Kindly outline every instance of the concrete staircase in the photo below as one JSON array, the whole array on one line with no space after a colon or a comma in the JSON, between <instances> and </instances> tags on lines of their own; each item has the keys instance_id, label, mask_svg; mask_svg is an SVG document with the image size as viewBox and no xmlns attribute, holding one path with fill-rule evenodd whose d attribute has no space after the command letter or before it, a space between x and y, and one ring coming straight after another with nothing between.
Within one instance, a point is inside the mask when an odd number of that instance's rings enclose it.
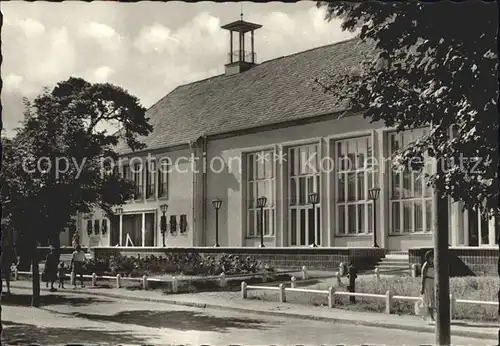
<instances>
[{"instance_id":1,"label":"concrete staircase","mask_svg":"<svg viewBox=\"0 0 500 346\"><path fill-rule=\"evenodd\" d=\"M410 266L409 263L409 257L407 253L397 252L399 253L389 253L377 263L376 268L378 268L380 274L391 275L401 275L401 274L405 275L409 273Z\"/></svg>"}]
</instances>

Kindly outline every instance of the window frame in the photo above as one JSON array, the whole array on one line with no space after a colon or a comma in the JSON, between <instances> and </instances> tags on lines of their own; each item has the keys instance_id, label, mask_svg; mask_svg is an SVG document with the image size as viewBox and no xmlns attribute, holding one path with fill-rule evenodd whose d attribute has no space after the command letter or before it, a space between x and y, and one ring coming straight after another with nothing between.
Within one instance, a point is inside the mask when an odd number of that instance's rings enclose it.
<instances>
[{"instance_id":1,"label":"window frame","mask_svg":"<svg viewBox=\"0 0 500 346\"><path fill-rule=\"evenodd\" d=\"M260 238L260 209L255 206L257 199L261 195L257 195L259 182L269 184L266 189L267 191L266 197L268 198L266 206L263 208L264 214L264 225L265 229L264 238L273 238L276 234L276 184L277 168L275 164L276 147L269 147L261 149L247 152L244 156L245 160L245 185L246 189L245 234L245 239L251 239ZM265 156L270 155L268 163L272 173L270 177L266 177L266 173L264 173L264 178L258 178L259 165L257 161L259 160L259 155ZM265 169L266 161L261 164ZM253 230L251 230L252 220L253 217Z\"/></svg>"},{"instance_id":2,"label":"window frame","mask_svg":"<svg viewBox=\"0 0 500 346\"><path fill-rule=\"evenodd\" d=\"M314 233L315 244L320 246L322 244L321 233L321 205L320 201L322 197L321 182L321 150L319 142L310 142L286 147L287 157L287 180L288 198L286 204L288 215L288 245L296 247L307 247L312 244L301 244L301 228L302 210L305 210L304 216L305 234L305 242L308 243L310 238L309 225L309 219L312 205L308 203L308 197L309 193L314 192L318 193L318 202L315 206L314 213ZM310 160L311 154L311 148L316 156L315 167L312 171L306 163ZM302 177L305 181L303 202L301 204L301 186L300 182ZM293 211L295 211L295 244L293 244L293 229L292 219ZM303 157L303 153L302 149L306 149L307 154L304 164L302 161ZM301 165L306 165L307 172L303 172ZM310 188L310 178L312 178L313 186L312 191ZM291 189L294 184L296 189ZM295 194L291 193L295 190Z\"/></svg>"},{"instance_id":3,"label":"window frame","mask_svg":"<svg viewBox=\"0 0 500 346\"><path fill-rule=\"evenodd\" d=\"M169 199L169 187L170 169L171 165L167 158L163 158L159 160L156 169L158 173L156 178L158 182L156 182L158 187L157 192L157 199ZM166 167L166 170L163 170L162 167Z\"/></svg>"},{"instance_id":4,"label":"window frame","mask_svg":"<svg viewBox=\"0 0 500 346\"><path fill-rule=\"evenodd\" d=\"M373 132L344 138L332 139L334 161L336 164L333 174L334 184L334 198L335 204L334 208L335 232L335 237L348 237L371 236L373 233L373 218L374 208L373 201L368 198L368 190L375 185L375 174L374 165L368 168L367 160L371 151L371 162L376 156L374 143ZM338 145L340 143L343 147L347 142L347 149L346 154L347 160L352 153L349 152L349 143L356 143L356 153L354 157L356 162L356 167L352 168L344 169L341 164L342 163ZM354 206L354 223L356 232L352 233L349 232L349 206ZM354 174L354 199L349 201L349 183L348 178L350 174ZM363 173L363 191L364 199L359 198L358 174ZM360 232L358 229L360 224L359 215L359 205L363 205L363 225L364 231ZM366 150L362 153L358 147L358 141L366 139ZM340 226L340 208L344 207L344 223L342 230ZM365 154L363 167L357 167L360 153ZM343 200L340 200L340 185L342 181ZM342 174L345 180L340 180L340 174Z\"/></svg>"},{"instance_id":5,"label":"window frame","mask_svg":"<svg viewBox=\"0 0 500 346\"><path fill-rule=\"evenodd\" d=\"M425 173L433 174L435 170L435 161L424 154L424 166L421 172L422 176L419 178L415 171L409 174L409 183L410 197L404 197L404 192L405 172L408 168L405 168L397 174L399 186L398 196L395 198L394 185L395 170L392 162L392 158L395 153L403 149L408 145L415 142L419 137L415 137L414 133L421 130L421 136L425 135L425 131L430 128L424 127L420 127L414 129L397 132L393 130L386 133L388 157L387 167L388 171L388 194L389 234L391 236L424 235L432 235L434 227L434 191L432 187L427 187L425 183ZM420 202L421 208L422 218L421 222L423 230L415 231L417 222L415 216L417 202ZM405 231L404 227L405 221L404 207L405 203L410 203L410 218L409 222L410 226L409 231ZM395 230L393 204L398 204L399 225L398 230ZM396 135L400 146L396 152L393 149L392 135ZM419 197L415 192L415 183L417 180L421 181L421 194ZM406 134L411 134L412 136L409 142L405 145L406 140L402 137ZM430 204L430 223L427 216L427 204Z\"/></svg>"}]
</instances>

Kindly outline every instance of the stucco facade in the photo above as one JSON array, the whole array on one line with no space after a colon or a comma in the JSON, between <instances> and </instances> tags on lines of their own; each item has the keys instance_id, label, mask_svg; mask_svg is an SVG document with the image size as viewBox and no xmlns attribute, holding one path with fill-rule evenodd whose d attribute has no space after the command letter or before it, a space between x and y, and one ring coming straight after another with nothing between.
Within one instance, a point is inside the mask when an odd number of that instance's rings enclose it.
<instances>
[{"instance_id":1,"label":"stucco facade","mask_svg":"<svg viewBox=\"0 0 500 346\"><path fill-rule=\"evenodd\" d=\"M157 159L168 157L172 165L168 172L168 196L157 198L159 186L155 183L155 197L131 201L123 206L123 214L117 217L116 223L110 222L110 229L107 234L87 236L85 228L88 221L80 217L79 224L83 231L82 244L93 246L113 246L118 244L111 234L120 230L120 218L122 225L122 246L132 246L125 241L125 227L136 227L138 234L146 233L136 246L163 246L159 222L161 214L159 205L168 204L167 224L174 215L179 224L180 215L186 215L187 225L185 232L180 232L179 227L172 233L169 228L166 235L166 246L173 247L213 246L215 242L215 211L212 205L212 199L219 198L223 201L219 214L219 244L224 247L254 247L260 244L259 228L261 219L256 216L253 223L249 221L249 202L257 196L251 197L248 190L249 178L248 157L254 153L269 150L277 155L270 160L274 181L270 188L273 202L272 220L266 220L272 230L264 236L264 246L269 247L310 246L308 242L292 241L291 218L293 208L305 215L311 207L306 201L299 207L291 207L290 162L285 154L280 158L280 153L291 153L294 148L314 145L321 163L313 188L320 196L314 232L311 225L306 231L297 230L298 238L303 232L316 233L315 244L322 247L370 247L373 243L371 223L373 214L366 212L355 219L366 228L353 232L339 232L339 227L352 227L339 222L339 196L338 167L328 166L332 162L338 165L337 146L346 141L362 138L366 139L369 149L377 163L370 178L370 182L363 185L366 190L372 186L381 187L380 196L375 206L378 245L391 251L406 251L410 248L432 246L432 233L434 214L434 199L430 193L425 201L430 203L427 216L422 219L429 225L419 232L417 216L410 216L405 227L414 226L398 233L392 230L390 204L394 203L391 190L390 148L389 137L392 131L378 124L371 123L360 115L340 117L333 117L300 123L286 124L276 127L203 138L187 147L146 153L133 156L145 159L149 156ZM494 221L479 222L479 244L471 244L469 230L471 223L467 212L463 212L458 204L449 203L450 246L495 246ZM136 225L127 226L123 218L136 215ZM153 229L153 241L146 241L148 227ZM92 219L103 219L103 215L96 211ZM416 206L408 208L413 213L417 213ZM363 202L370 203L365 192ZM147 219L146 214L150 214L153 225ZM123 162L133 159L130 154ZM305 220L300 227L304 228Z\"/></svg>"}]
</instances>

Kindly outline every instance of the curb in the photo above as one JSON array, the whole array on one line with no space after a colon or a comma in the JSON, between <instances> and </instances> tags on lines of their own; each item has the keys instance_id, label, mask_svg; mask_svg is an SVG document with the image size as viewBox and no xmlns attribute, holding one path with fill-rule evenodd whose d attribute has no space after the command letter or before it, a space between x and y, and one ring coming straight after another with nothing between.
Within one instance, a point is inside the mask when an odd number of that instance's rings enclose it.
<instances>
[{"instance_id":1,"label":"curb","mask_svg":"<svg viewBox=\"0 0 500 346\"><path fill-rule=\"evenodd\" d=\"M70 289L64 292L75 294L96 296L133 301L141 301L199 308L205 308L250 313L278 317L285 317L306 320L332 322L340 324L353 324L362 326L409 331L430 333L434 333L434 327L426 326L419 326L403 325L380 322L374 322L359 320L334 317L326 317L322 316L306 315L281 311L273 311L243 308L220 305L173 300L166 298L160 298L134 297L113 293L85 291L77 291ZM475 338L493 340L497 340L498 334L461 330L452 331L452 336ZM11 288L27 290L31 290L31 288L14 285L11 284ZM46 288L41 288L41 291L50 291Z\"/></svg>"}]
</instances>

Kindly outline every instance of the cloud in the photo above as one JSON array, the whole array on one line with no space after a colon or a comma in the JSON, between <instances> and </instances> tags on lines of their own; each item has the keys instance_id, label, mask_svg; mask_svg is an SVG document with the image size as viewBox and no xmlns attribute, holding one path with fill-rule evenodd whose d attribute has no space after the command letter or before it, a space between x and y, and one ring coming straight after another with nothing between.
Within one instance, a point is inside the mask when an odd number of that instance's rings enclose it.
<instances>
[{"instance_id":1,"label":"cloud","mask_svg":"<svg viewBox=\"0 0 500 346\"><path fill-rule=\"evenodd\" d=\"M172 36L172 32L169 28L162 25L158 23L154 23L156 24L142 28L139 35L134 42L134 46L143 54L147 54L153 52L162 53L167 50L169 54L173 54L178 47L180 40Z\"/></svg>"},{"instance_id":2,"label":"cloud","mask_svg":"<svg viewBox=\"0 0 500 346\"><path fill-rule=\"evenodd\" d=\"M116 50L120 48L122 41L122 37L111 27L107 25L101 23L93 22L89 22L80 26L80 34L95 39L100 43L101 47L105 50Z\"/></svg>"},{"instance_id":3,"label":"cloud","mask_svg":"<svg viewBox=\"0 0 500 346\"><path fill-rule=\"evenodd\" d=\"M39 22L30 18L29 18L17 21L17 25L22 29L26 37L31 38L35 38L40 36L44 34L45 32L45 27Z\"/></svg>"},{"instance_id":4,"label":"cloud","mask_svg":"<svg viewBox=\"0 0 500 346\"><path fill-rule=\"evenodd\" d=\"M4 78L2 97L9 95L5 102L11 103L6 127L11 127L22 118L20 95L32 97L41 92L44 86L52 87L56 83L72 76L81 76L93 82L108 82L121 86L140 99L143 105L150 106L177 86L223 73L229 50L229 32L220 28L221 24L239 19L240 5L210 3L187 5L179 2L163 3L144 2L135 4L125 4L109 2L95 2L91 3L67 2L61 4L9 2L1 5L5 24L2 29L3 63L1 67ZM295 5L274 3L245 5L245 20L264 25L255 32L255 48L259 62L291 54L351 37L351 33L340 32L339 21L324 21L325 10L316 8L315 2L300 2ZM250 43L246 42L246 50L250 50Z\"/></svg>"},{"instance_id":5,"label":"cloud","mask_svg":"<svg viewBox=\"0 0 500 346\"><path fill-rule=\"evenodd\" d=\"M9 91L19 89L23 80L23 77L13 74L9 74L7 77L3 78L3 87L7 90Z\"/></svg>"},{"instance_id":6,"label":"cloud","mask_svg":"<svg viewBox=\"0 0 500 346\"><path fill-rule=\"evenodd\" d=\"M93 70L91 79L96 82L105 82L109 81L109 79L110 75L114 73L115 71L111 68L108 66L102 66Z\"/></svg>"}]
</instances>

